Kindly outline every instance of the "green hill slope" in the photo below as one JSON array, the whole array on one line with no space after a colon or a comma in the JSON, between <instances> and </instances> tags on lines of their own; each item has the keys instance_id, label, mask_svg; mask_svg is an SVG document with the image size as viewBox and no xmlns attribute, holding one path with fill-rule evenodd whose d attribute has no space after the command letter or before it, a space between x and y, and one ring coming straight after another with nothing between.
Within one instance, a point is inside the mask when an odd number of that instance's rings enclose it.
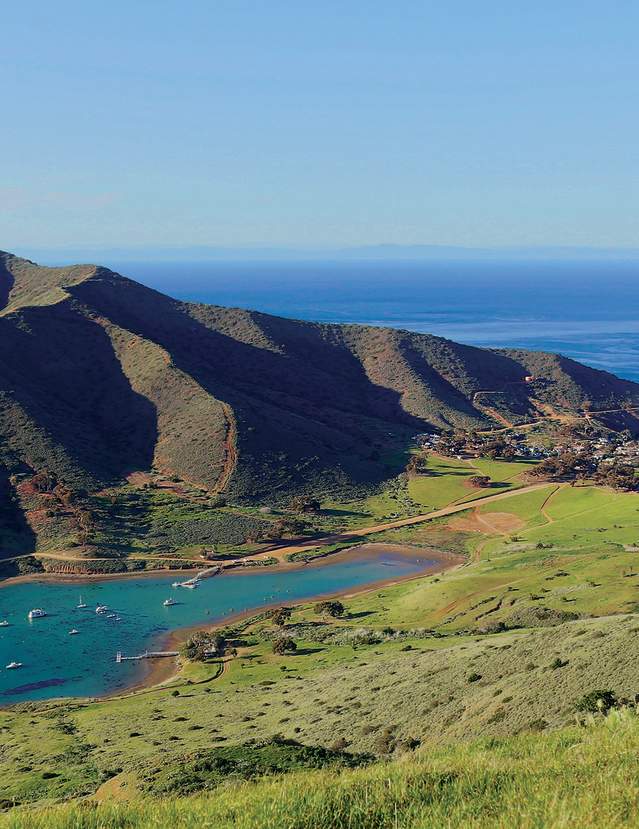
<instances>
[{"instance_id":1,"label":"green hill slope","mask_svg":"<svg viewBox=\"0 0 639 829\"><path fill-rule=\"evenodd\" d=\"M536 415L541 403L576 411L587 401L592 409L618 407L639 399L639 386L552 355L493 351L467 347L430 335L352 325L325 325L278 318L255 312L179 302L100 267L45 268L7 254L0 254L0 468L14 512L29 512L35 506L25 503L18 486L36 474L48 473L53 484L91 492L124 483L131 473L152 471L240 501L282 500L299 491L336 494L374 487L400 471L388 448L404 448L414 433L432 429L491 425L494 415L516 421ZM539 382L526 383L524 378L532 372Z\"/></svg>"},{"instance_id":2,"label":"green hill slope","mask_svg":"<svg viewBox=\"0 0 639 829\"><path fill-rule=\"evenodd\" d=\"M204 796L168 798L159 801L87 803L30 811L16 810L0 821L0 826L10 829L109 829L171 826L192 829L204 826L239 829L343 829L427 829L444 826L454 829L494 829L498 827L612 829L637 826L639 722L635 714L612 714L598 723L542 735L530 734L503 740L487 740L408 756L402 761L339 773L333 770L300 772L254 783L233 783Z\"/></svg>"}]
</instances>

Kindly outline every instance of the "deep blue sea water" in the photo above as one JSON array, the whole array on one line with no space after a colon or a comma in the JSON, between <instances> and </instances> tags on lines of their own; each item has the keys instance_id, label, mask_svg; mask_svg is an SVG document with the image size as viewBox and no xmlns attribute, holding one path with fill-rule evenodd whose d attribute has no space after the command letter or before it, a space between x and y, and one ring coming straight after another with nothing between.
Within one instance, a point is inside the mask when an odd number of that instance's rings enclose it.
<instances>
[{"instance_id":1,"label":"deep blue sea water","mask_svg":"<svg viewBox=\"0 0 639 829\"><path fill-rule=\"evenodd\" d=\"M117 691L137 681L149 662L115 662L116 651L131 655L159 647L168 631L201 623L210 623L247 610L274 603L285 603L414 574L426 568L429 563L387 553L282 572L254 571L241 574L228 574L205 580L198 589L171 588L176 574L83 583L24 582L0 588L0 620L8 620L10 627L0 627L0 705L59 696L92 696ZM107 604L121 618L117 621L95 613L96 604ZM48 613L46 617L29 621L26 614L34 607L41 607ZM5 666L12 661L23 662L21 669L7 670ZM180 604L166 608L162 601L171 596ZM76 609L81 595L88 608ZM68 635L73 627L80 632L76 635Z\"/></svg>"},{"instance_id":2,"label":"deep blue sea water","mask_svg":"<svg viewBox=\"0 0 639 829\"><path fill-rule=\"evenodd\" d=\"M352 322L389 326L441 335L463 343L493 347L517 347L554 351L639 382L639 261L430 262L349 262L223 262L193 263L113 262L108 264L120 272L177 298L254 309L289 317L327 322Z\"/></svg>"}]
</instances>

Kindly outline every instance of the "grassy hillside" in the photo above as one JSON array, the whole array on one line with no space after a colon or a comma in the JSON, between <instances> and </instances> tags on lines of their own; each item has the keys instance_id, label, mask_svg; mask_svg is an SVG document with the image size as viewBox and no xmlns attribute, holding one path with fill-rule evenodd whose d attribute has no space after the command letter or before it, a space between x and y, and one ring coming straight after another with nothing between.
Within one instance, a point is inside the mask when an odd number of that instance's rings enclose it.
<instances>
[{"instance_id":1,"label":"grassy hillside","mask_svg":"<svg viewBox=\"0 0 639 829\"><path fill-rule=\"evenodd\" d=\"M217 826L238 829L279 829L285 826L303 829L421 829L434 826L485 829L500 827L611 829L637 826L639 723L635 714L615 714L586 726L567 728L549 735L530 734L503 740L490 739L406 756L402 761L339 773L333 770L297 772L265 781L230 784L209 795L132 803L114 801L57 807L24 814L15 812L0 821L8 829L106 829L168 826L185 827Z\"/></svg>"},{"instance_id":2,"label":"grassy hillside","mask_svg":"<svg viewBox=\"0 0 639 829\"><path fill-rule=\"evenodd\" d=\"M587 402L592 409L618 407L639 398L638 386L552 355L476 349L427 335L353 325L325 325L278 318L255 312L178 302L100 267L45 268L7 254L0 254L0 467L4 494L17 518L9 549L65 549L69 544L83 546L82 534L47 519L50 509L23 496L31 478L44 473L77 495L125 485L133 473L151 474L239 502L282 504L302 490L324 497L371 495L401 471L412 435L427 430L482 426L537 417L542 407L575 412ZM91 505L86 505L84 523L90 525ZM417 492L416 503L431 497Z\"/></svg>"},{"instance_id":3,"label":"grassy hillside","mask_svg":"<svg viewBox=\"0 0 639 829\"><path fill-rule=\"evenodd\" d=\"M272 639L281 633L262 615L241 624L229 637L236 654L206 663L185 662L179 675L164 687L102 701L61 701L19 706L0 712L0 727L4 736L0 767L0 799L7 803L28 804L93 794L102 784L126 796L145 796L159 790L153 781L174 779L179 769L193 763L220 765L208 752L279 738L336 752L396 759L420 746L426 758L441 745L474 738L501 739L514 734L563 728L572 722L579 699L593 689L607 688L632 699L639 690L639 629L636 554L638 496L594 488L548 484L531 491L513 492L492 503L471 503L466 510L431 522L385 531L368 539L418 544L416 554L427 556L429 548L468 551L468 563L440 574L418 578L346 598L346 615L333 619L320 614L309 604L296 608L283 631L297 643L297 652L281 656L273 652Z\"/></svg>"}]
</instances>

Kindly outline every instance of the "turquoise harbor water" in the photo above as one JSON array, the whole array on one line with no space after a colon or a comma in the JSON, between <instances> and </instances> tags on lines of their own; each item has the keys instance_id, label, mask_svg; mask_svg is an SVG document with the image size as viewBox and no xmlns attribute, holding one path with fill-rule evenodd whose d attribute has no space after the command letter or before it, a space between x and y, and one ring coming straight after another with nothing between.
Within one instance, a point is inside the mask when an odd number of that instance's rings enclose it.
<instances>
[{"instance_id":1,"label":"turquoise harbor water","mask_svg":"<svg viewBox=\"0 0 639 829\"><path fill-rule=\"evenodd\" d=\"M63 696L95 696L124 689L141 678L148 664L132 662L115 663L116 652L133 655L158 646L167 633L179 628L223 619L241 612L274 603L286 603L418 573L428 566L428 560L417 561L387 553L282 572L268 571L228 574L204 580L198 589L171 588L176 574L106 581L53 583L36 581L8 585L0 590L0 620L6 619L11 625L0 628L0 705ZM119 617L119 621L94 613L97 604L106 604ZM42 607L48 616L31 621L27 619L28 611ZM180 603L167 609L162 602L170 596ZM7 670L5 666L13 661L24 663L20 669ZM80 595L88 607L79 610ZM78 635L68 635L73 627L79 631Z\"/></svg>"}]
</instances>

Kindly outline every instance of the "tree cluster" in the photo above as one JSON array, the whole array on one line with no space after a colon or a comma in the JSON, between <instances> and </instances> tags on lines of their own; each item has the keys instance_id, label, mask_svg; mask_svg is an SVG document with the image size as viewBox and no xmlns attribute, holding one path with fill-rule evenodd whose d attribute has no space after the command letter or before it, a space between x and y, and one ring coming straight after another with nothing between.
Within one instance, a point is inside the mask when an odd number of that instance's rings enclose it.
<instances>
[{"instance_id":1,"label":"tree cluster","mask_svg":"<svg viewBox=\"0 0 639 829\"><path fill-rule=\"evenodd\" d=\"M182 649L183 656L193 661L204 661L213 653L220 656L224 654L226 643L226 639L224 635L221 631L197 631L189 637Z\"/></svg>"},{"instance_id":2,"label":"tree cluster","mask_svg":"<svg viewBox=\"0 0 639 829\"><path fill-rule=\"evenodd\" d=\"M343 616L345 612L345 607L339 600L326 600L318 603L314 606L314 612L319 615L324 616L329 616L334 618L338 618Z\"/></svg>"}]
</instances>

